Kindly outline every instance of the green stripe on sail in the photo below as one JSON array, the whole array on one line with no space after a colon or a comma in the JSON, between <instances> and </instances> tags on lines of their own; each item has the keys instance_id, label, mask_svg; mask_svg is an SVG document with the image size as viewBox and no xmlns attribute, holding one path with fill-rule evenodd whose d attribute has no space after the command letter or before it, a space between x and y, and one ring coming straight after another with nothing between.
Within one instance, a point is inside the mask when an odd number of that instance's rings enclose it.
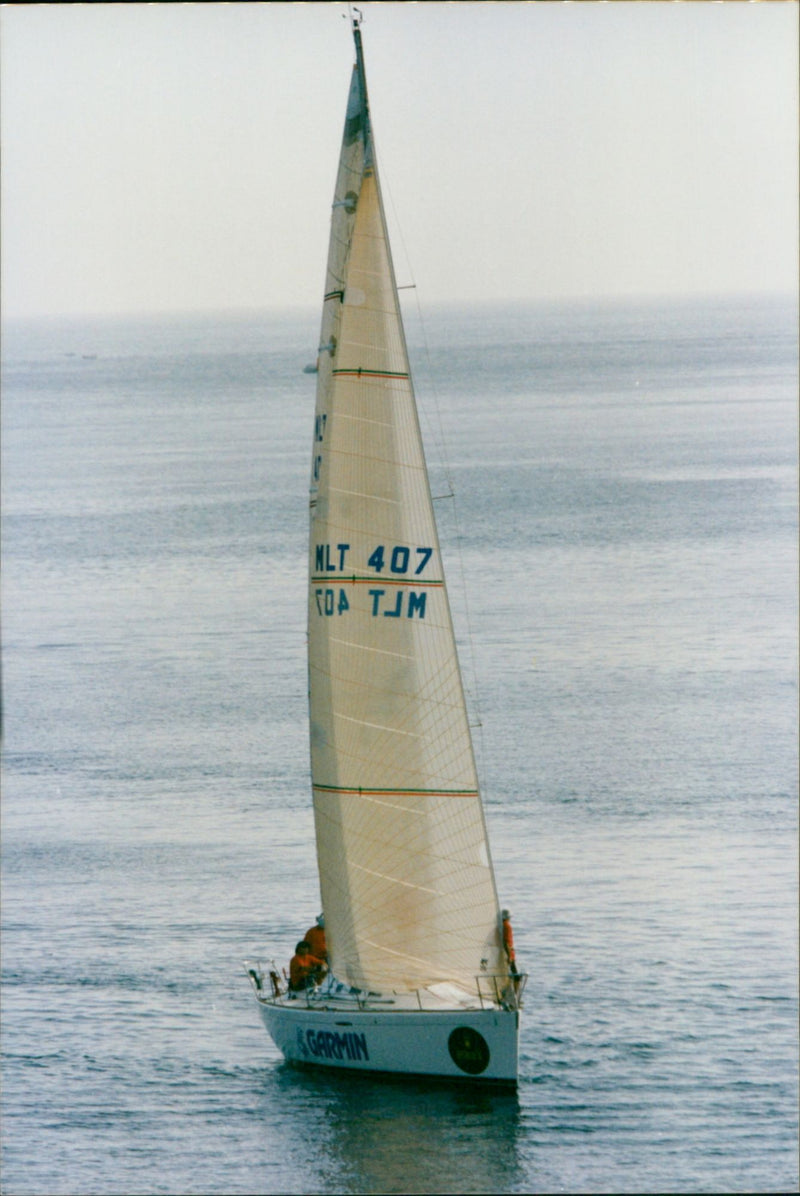
<instances>
[{"instance_id":1,"label":"green stripe on sail","mask_svg":"<svg viewBox=\"0 0 800 1196\"><path fill-rule=\"evenodd\" d=\"M434 579L430 580L419 578L402 579L381 577L380 575L347 575L331 573L312 575L309 579L311 583L332 582L354 584L377 583L386 586L414 586L419 588L430 587L440 587L444 585L443 579Z\"/></svg>"},{"instance_id":2,"label":"green stripe on sail","mask_svg":"<svg viewBox=\"0 0 800 1196\"><path fill-rule=\"evenodd\" d=\"M334 369L332 372L333 376L368 377L406 379L410 378L408 372L378 370L359 367L345 369Z\"/></svg>"},{"instance_id":3,"label":"green stripe on sail","mask_svg":"<svg viewBox=\"0 0 800 1196\"><path fill-rule=\"evenodd\" d=\"M334 786L320 784L312 782L312 788L322 793L331 793L374 796L427 796L458 797L477 797L479 792L475 789L454 790L438 789L406 789Z\"/></svg>"}]
</instances>

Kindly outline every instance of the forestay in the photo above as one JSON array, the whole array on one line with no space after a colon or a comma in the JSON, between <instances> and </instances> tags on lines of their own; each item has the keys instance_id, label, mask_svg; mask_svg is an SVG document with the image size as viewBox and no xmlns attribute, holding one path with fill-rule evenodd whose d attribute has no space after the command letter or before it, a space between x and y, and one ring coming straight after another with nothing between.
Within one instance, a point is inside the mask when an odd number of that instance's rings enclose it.
<instances>
[{"instance_id":1,"label":"forestay","mask_svg":"<svg viewBox=\"0 0 800 1196\"><path fill-rule=\"evenodd\" d=\"M507 972L498 926L498 906L467 718L374 156L360 39L356 29L357 59L351 84L334 201L319 361L311 492L310 571L308 622L312 776L319 871L332 970L339 979L363 989L405 991L447 980L475 992L478 974Z\"/></svg>"}]
</instances>

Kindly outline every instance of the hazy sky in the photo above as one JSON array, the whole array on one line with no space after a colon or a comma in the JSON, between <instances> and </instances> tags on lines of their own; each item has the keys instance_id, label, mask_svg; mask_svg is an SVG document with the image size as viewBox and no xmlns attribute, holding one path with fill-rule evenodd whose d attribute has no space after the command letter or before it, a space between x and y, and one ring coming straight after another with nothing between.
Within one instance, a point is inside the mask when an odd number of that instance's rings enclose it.
<instances>
[{"instance_id":1,"label":"hazy sky","mask_svg":"<svg viewBox=\"0 0 800 1196\"><path fill-rule=\"evenodd\" d=\"M433 3L362 3L370 98L382 179L394 230L398 281L416 281L422 300L787 290L797 288L797 2L631 3ZM343 3L130 4L12 5L1 10L3 301L4 314L162 311L318 305L322 292L331 200L353 52Z\"/></svg>"}]
</instances>

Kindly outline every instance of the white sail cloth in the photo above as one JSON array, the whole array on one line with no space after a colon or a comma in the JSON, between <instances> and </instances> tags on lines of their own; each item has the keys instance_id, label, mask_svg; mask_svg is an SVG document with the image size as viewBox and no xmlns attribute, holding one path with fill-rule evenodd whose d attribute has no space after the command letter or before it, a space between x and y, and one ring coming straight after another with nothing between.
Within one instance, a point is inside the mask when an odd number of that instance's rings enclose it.
<instances>
[{"instance_id":1,"label":"white sail cloth","mask_svg":"<svg viewBox=\"0 0 800 1196\"><path fill-rule=\"evenodd\" d=\"M361 53L352 80L334 202L320 351L311 492L308 625L312 776L319 871L332 969L338 978L363 989L405 991L447 980L474 991L479 973L505 973L497 900L416 409L372 145Z\"/></svg>"}]
</instances>

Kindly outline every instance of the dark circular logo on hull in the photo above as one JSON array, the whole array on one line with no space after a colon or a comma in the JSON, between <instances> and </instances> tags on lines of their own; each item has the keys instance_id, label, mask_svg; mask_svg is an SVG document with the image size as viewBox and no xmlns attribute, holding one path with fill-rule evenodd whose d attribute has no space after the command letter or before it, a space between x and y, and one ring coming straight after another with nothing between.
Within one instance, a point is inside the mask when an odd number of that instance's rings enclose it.
<instances>
[{"instance_id":1,"label":"dark circular logo on hull","mask_svg":"<svg viewBox=\"0 0 800 1196\"><path fill-rule=\"evenodd\" d=\"M464 1027L458 1027L451 1032L448 1041L449 1052L455 1064L463 1071L471 1075L477 1075L483 1072L489 1064L490 1058L490 1053L488 1045L480 1033L470 1028Z\"/></svg>"}]
</instances>

